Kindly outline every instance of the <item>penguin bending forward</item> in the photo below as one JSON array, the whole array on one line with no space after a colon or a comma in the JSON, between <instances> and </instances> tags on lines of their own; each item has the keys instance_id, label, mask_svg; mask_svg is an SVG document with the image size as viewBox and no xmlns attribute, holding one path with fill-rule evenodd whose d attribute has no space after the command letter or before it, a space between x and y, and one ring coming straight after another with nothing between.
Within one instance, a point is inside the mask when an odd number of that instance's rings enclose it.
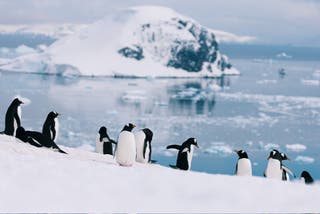
<instances>
[{"instance_id":1,"label":"penguin bending forward","mask_svg":"<svg viewBox=\"0 0 320 214\"><path fill-rule=\"evenodd\" d=\"M5 118L5 127L4 134L12 136L16 136L16 132L19 126L20 127L21 125L21 109L20 105L24 103L17 98L15 98L10 105L7 110Z\"/></svg>"},{"instance_id":2,"label":"penguin bending forward","mask_svg":"<svg viewBox=\"0 0 320 214\"><path fill-rule=\"evenodd\" d=\"M308 171L303 171L301 174L300 179L304 181L305 184L311 184L315 181L314 180Z\"/></svg>"},{"instance_id":3,"label":"penguin bending forward","mask_svg":"<svg viewBox=\"0 0 320 214\"><path fill-rule=\"evenodd\" d=\"M268 178L280 180L289 180L289 175L287 174L292 174L294 177L294 175L290 169L282 164L282 161L285 160L289 160L289 158L283 153L281 153L277 150L275 149L271 151L269 156L268 158L268 162L267 167L264 174L265 177Z\"/></svg>"},{"instance_id":4,"label":"penguin bending forward","mask_svg":"<svg viewBox=\"0 0 320 214\"><path fill-rule=\"evenodd\" d=\"M170 167L177 168L183 170L190 170L191 166L192 159L194 148L195 147L199 148L199 147L195 138L189 138L181 145L170 145L165 148L170 149L175 149L179 150L176 163L176 166L169 165L172 166Z\"/></svg>"},{"instance_id":5,"label":"penguin bending forward","mask_svg":"<svg viewBox=\"0 0 320 214\"><path fill-rule=\"evenodd\" d=\"M57 139L58 134L59 130L59 124L58 117L60 114L56 112L52 111L47 115L47 117L43 125L42 132L43 135L49 138L53 141L56 141Z\"/></svg>"},{"instance_id":6,"label":"penguin bending forward","mask_svg":"<svg viewBox=\"0 0 320 214\"><path fill-rule=\"evenodd\" d=\"M151 146L151 142L153 137L153 133L150 129L146 128L143 129L139 131L134 134L135 137L136 149L137 150L136 161L142 163L151 163L151 153L152 151Z\"/></svg>"},{"instance_id":7,"label":"penguin bending forward","mask_svg":"<svg viewBox=\"0 0 320 214\"><path fill-rule=\"evenodd\" d=\"M136 155L136 148L134 135L132 131L135 126L134 124L130 123L126 124L120 133L118 139L118 141L115 152L115 157L118 164L122 166L132 166L135 161Z\"/></svg>"},{"instance_id":8,"label":"penguin bending forward","mask_svg":"<svg viewBox=\"0 0 320 214\"><path fill-rule=\"evenodd\" d=\"M107 133L107 128L103 126L99 129L99 132L96 141L96 152L102 154L108 154L113 155L113 148L112 143L115 144L117 144L114 140L110 139Z\"/></svg>"},{"instance_id":9,"label":"penguin bending forward","mask_svg":"<svg viewBox=\"0 0 320 214\"><path fill-rule=\"evenodd\" d=\"M238 176L252 176L252 167L250 159L248 157L247 153L243 150L234 150L238 155L239 157L236 166L235 174Z\"/></svg>"},{"instance_id":10,"label":"penguin bending forward","mask_svg":"<svg viewBox=\"0 0 320 214\"><path fill-rule=\"evenodd\" d=\"M27 142L37 147L45 147L54 149L61 153L67 154L67 153L60 149L56 144L56 143L46 136L39 132L33 131L27 131L21 126L17 129L17 133L16 137L24 142Z\"/></svg>"}]
</instances>

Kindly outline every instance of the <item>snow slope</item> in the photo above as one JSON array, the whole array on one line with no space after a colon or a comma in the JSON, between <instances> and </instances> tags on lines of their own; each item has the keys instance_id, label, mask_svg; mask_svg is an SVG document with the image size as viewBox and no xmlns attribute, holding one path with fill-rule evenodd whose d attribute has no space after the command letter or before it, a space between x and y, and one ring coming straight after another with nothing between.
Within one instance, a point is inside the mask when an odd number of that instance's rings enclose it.
<instances>
[{"instance_id":1,"label":"snow slope","mask_svg":"<svg viewBox=\"0 0 320 214\"><path fill-rule=\"evenodd\" d=\"M62 147L70 154L66 155L54 152L48 149L32 147L8 136L0 135L0 168L1 172L0 193L0 212L133 212L265 212L318 212L320 208L318 201L320 194L320 185L308 186L298 183L287 183L268 180L256 177L240 177L180 171L156 165L145 165L136 163L132 168L121 167L116 164L112 157L77 149Z\"/></svg>"},{"instance_id":2,"label":"snow slope","mask_svg":"<svg viewBox=\"0 0 320 214\"><path fill-rule=\"evenodd\" d=\"M220 53L217 40L214 31L202 26L194 20L179 14L168 8L153 6L141 6L115 11L104 18L68 36L61 38L50 46L44 53L34 54L18 57L10 63L1 65L0 69L14 71L58 73L63 74L66 69L71 74L89 76L129 76L144 77L148 76L175 77L215 77L223 74L234 75L240 73L229 62L227 56Z\"/></svg>"}]
</instances>

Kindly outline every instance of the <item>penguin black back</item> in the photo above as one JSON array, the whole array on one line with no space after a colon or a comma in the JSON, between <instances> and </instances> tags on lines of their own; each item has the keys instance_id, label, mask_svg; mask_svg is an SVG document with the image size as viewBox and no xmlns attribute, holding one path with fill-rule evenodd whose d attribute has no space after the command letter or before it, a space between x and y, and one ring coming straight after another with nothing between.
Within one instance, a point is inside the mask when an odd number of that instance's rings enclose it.
<instances>
[{"instance_id":1,"label":"penguin black back","mask_svg":"<svg viewBox=\"0 0 320 214\"><path fill-rule=\"evenodd\" d=\"M301 174L300 178L302 179L303 177L305 184L311 184L315 181L314 180L310 174L309 172L305 171L304 170Z\"/></svg>"},{"instance_id":2,"label":"penguin black back","mask_svg":"<svg viewBox=\"0 0 320 214\"><path fill-rule=\"evenodd\" d=\"M153 133L150 129L146 128L145 128L141 130L145 133L146 137L144 141L143 154L143 158L147 158L145 156L147 148L148 145L149 151L149 155L148 159L150 163L151 159L151 152L152 154L151 142L153 137Z\"/></svg>"},{"instance_id":3,"label":"penguin black back","mask_svg":"<svg viewBox=\"0 0 320 214\"><path fill-rule=\"evenodd\" d=\"M56 112L52 111L47 115L47 117L43 125L42 132L42 134L51 139L51 140L55 140L57 135L56 125L55 123L55 119L60 115Z\"/></svg>"},{"instance_id":4,"label":"penguin black back","mask_svg":"<svg viewBox=\"0 0 320 214\"><path fill-rule=\"evenodd\" d=\"M116 144L116 142L114 140L110 139L110 138L107 133L107 128L104 126L102 126L99 130L99 141L103 143L103 154L108 154L113 155L113 148L112 143Z\"/></svg>"},{"instance_id":5,"label":"penguin black back","mask_svg":"<svg viewBox=\"0 0 320 214\"><path fill-rule=\"evenodd\" d=\"M179 145L171 145L167 146L167 149L175 149L179 150L176 163L176 167L183 170L189 170L190 168L190 163L189 158L192 158L187 155L191 152L191 145L193 145L197 147L198 148L197 140L194 138L188 138L181 146Z\"/></svg>"},{"instance_id":6,"label":"penguin black back","mask_svg":"<svg viewBox=\"0 0 320 214\"><path fill-rule=\"evenodd\" d=\"M10 105L7 110L5 120L5 128L4 133L7 135L13 136L15 133L17 128L21 126L21 120L18 109L21 104L23 104L24 103L17 98L15 98Z\"/></svg>"}]
</instances>

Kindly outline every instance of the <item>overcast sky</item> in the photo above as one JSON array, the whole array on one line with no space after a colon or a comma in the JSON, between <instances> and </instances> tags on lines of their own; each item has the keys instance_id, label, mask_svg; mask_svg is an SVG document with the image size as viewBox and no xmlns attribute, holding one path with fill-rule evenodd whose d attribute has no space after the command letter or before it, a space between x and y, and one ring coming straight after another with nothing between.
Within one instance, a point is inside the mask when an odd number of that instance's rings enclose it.
<instances>
[{"instance_id":1,"label":"overcast sky","mask_svg":"<svg viewBox=\"0 0 320 214\"><path fill-rule=\"evenodd\" d=\"M214 29L226 31L240 35L247 36L253 36L257 38L259 42L268 43L306 45L311 46L315 44L320 45L320 0L0 0L0 24L17 24L70 22L81 23L89 23L104 16L107 13L113 10L138 5L158 5L170 7L183 14L191 17L204 25Z\"/></svg>"}]
</instances>

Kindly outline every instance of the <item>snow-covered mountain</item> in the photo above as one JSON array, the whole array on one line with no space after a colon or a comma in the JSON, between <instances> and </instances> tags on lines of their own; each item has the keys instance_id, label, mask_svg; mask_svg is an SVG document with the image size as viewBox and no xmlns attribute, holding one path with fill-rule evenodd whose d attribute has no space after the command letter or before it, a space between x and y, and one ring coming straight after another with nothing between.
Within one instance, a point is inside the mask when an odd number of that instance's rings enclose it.
<instances>
[{"instance_id":1,"label":"snow-covered mountain","mask_svg":"<svg viewBox=\"0 0 320 214\"><path fill-rule=\"evenodd\" d=\"M1 66L0 68L8 70L38 72L61 73L70 73L79 75L118 76L143 76L196 77L219 76L223 74L237 74L239 73L229 62L227 57L220 53L217 40L213 30L207 28L202 26L194 20L179 14L168 8L152 6L142 6L119 10L92 24L68 36L63 37L54 43L46 50L40 54L33 54L24 56L17 58L12 62Z\"/></svg>"}]
</instances>

